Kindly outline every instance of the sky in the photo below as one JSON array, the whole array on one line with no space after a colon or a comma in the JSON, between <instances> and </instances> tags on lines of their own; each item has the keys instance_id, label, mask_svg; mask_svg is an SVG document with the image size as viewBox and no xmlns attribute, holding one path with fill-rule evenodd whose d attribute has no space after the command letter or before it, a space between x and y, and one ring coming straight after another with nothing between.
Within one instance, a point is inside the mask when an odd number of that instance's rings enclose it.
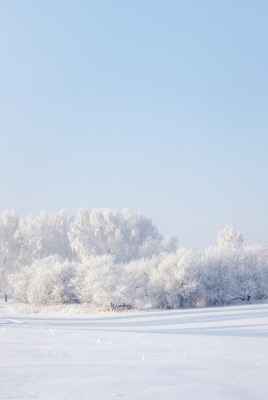
<instances>
[{"instance_id":1,"label":"sky","mask_svg":"<svg viewBox=\"0 0 268 400\"><path fill-rule=\"evenodd\" d=\"M247 242L268 244L268 112L268 2L264 0L94 0L19 0L5 1L0 2L0 179L1 185L0 210L15 209L21 217L45 210L52 212L63 208L74 214L78 208L110 207L116 209L129 208L150 217L163 234L174 233L178 235L180 245L206 246L215 242L217 231L230 223L243 234Z\"/></svg>"}]
</instances>

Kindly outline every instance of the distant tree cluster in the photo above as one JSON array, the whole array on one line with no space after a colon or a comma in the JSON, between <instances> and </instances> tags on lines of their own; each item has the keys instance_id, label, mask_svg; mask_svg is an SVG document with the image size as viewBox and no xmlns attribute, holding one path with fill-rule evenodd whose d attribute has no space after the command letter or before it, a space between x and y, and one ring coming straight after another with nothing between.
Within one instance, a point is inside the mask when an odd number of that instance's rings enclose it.
<instances>
[{"instance_id":1,"label":"distant tree cluster","mask_svg":"<svg viewBox=\"0 0 268 400\"><path fill-rule=\"evenodd\" d=\"M268 297L268 247L257 245L245 245L241 234L237 233L233 227L227 226L218 234L217 245L203 250L188 248L177 248L177 238L173 236L163 238L150 219L129 210L117 211L106 209L96 209L90 210L80 209L75 216L70 216L65 210L54 213L46 213L21 219L12 211L4 211L0 217L0 229L1 291L6 291L8 286L14 296L18 301L39 306L75 303L87 303L103 309L149 308L172 308L225 305L237 301L262 300Z\"/></svg>"}]
</instances>

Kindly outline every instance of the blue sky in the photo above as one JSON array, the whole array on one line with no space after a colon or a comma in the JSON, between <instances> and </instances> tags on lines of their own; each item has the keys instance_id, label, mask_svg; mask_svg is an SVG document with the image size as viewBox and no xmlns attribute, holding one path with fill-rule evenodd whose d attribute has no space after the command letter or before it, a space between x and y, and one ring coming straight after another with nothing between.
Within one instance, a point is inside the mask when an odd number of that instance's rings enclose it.
<instances>
[{"instance_id":1,"label":"blue sky","mask_svg":"<svg viewBox=\"0 0 268 400\"><path fill-rule=\"evenodd\" d=\"M234 224L249 242L268 243L268 190L267 185L268 155L268 1L193 0L63 1L12 0L0 2L0 175L1 185L0 210L15 209L22 216L42 210L53 211L66 207L72 214L79 207L108 207L119 209L127 207L150 216L164 234L171 232L177 233L181 244L203 246L214 242L217 231L227 224Z\"/></svg>"}]
</instances>

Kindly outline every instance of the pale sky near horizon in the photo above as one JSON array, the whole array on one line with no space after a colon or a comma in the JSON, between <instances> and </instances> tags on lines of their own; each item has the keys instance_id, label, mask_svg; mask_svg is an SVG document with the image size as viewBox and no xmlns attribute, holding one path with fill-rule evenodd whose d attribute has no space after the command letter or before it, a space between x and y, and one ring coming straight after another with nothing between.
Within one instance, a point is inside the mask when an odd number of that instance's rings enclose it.
<instances>
[{"instance_id":1,"label":"pale sky near horizon","mask_svg":"<svg viewBox=\"0 0 268 400\"><path fill-rule=\"evenodd\" d=\"M268 192L267 183L268 159L268 2L240 0L154 0L102 1L78 0L0 1L0 177L1 185L0 210L14 209L22 216L38 213L42 210L53 211L65 208L74 213L78 208L108 207L119 209L127 207L151 217L162 233L176 232L181 245L204 246L215 242L216 232L226 224L232 224L243 234L248 242L268 243Z\"/></svg>"}]
</instances>

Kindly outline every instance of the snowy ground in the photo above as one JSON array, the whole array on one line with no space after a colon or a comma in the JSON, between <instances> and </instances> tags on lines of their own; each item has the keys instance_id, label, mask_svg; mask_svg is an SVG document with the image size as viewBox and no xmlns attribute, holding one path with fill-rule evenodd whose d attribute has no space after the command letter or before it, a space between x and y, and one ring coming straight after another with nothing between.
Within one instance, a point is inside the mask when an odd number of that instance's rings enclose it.
<instances>
[{"instance_id":1,"label":"snowy ground","mask_svg":"<svg viewBox=\"0 0 268 400\"><path fill-rule=\"evenodd\" d=\"M14 314L7 310L5 303L0 302L0 399L39 399L80 400L84 399L101 400L115 399L142 400L220 400L234 399L242 400L268 399L268 305L264 304L207 309L200 309L123 313L99 314L87 316L59 316Z\"/></svg>"}]
</instances>

